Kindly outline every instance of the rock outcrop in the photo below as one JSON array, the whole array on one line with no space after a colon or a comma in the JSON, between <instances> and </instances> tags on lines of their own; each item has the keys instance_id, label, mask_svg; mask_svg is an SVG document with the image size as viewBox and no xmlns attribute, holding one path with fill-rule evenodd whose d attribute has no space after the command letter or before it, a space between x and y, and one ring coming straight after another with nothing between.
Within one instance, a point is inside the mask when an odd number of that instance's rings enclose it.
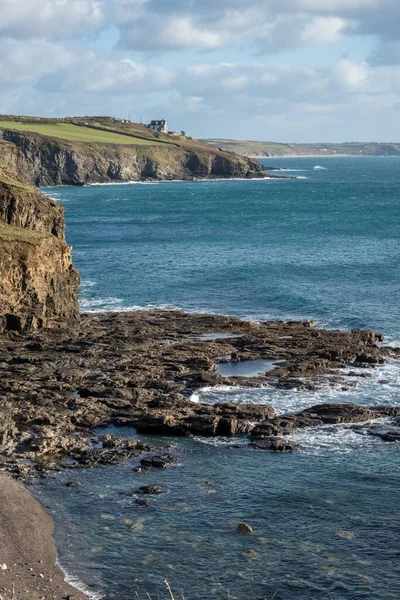
<instances>
[{"instance_id":1,"label":"rock outcrop","mask_svg":"<svg viewBox=\"0 0 400 600\"><path fill-rule=\"evenodd\" d=\"M317 329L307 322L274 322L259 324L224 316L162 312L109 313L83 314L74 329L49 329L21 335L8 334L0 337L0 464L4 456L9 469L21 472L20 460L36 458L40 460L22 468L36 473L38 463L42 473L44 469L77 466L101 466L149 451L144 446L130 446L107 435L95 435L94 429L110 425L135 427L140 434L179 436L250 436L254 450L286 452L298 447L290 437L297 429L321 426L360 426L378 418L385 420L384 428L372 429L368 424L366 433L390 441L398 439L400 408L345 405L319 405L297 414L277 415L270 405L223 402L215 404L200 402L201 392L191 397L194 381L198 388L209 387L221 358L230 355L231 360L268 359L279 362L273 370L259 376L221 378L225 385L283 387L309 389L310 406L314 403L313 389L347 388L358 383L349 379L346 366L359 358L370 357L370 363L358 363L354 369L371 372L383 361L399 358L400 350L376 343L382 337L370 331L339 332ZM174 458L169 454L147 456L137 465L139 469L167 467Z\"/></svg>"},{"instance_id":2,"label":"rock outcrop","mask_svg":"<svg viewBox=\"0 0 400 600\"><path fill-rule=\"evenodd\" d=\"M28 163L33 181L38 186L67 185L81 185L93 183L121 182L145 180L163 180L205 178L242 178L263 176L263 169L257 161L215 148L209 145L194 141L183 146L173 144L143 145L111 145L95 143L73 142L32 133L3 129L0 133L4 140L15 145L23 154Z\"/></svg>"},{"instance_id":3,"label":"rock outcrop","mask_svg":"<svg viewBox=\"0 0 400 600\"><path fill-rule=\"evenodd\" d=\"M29 168L25 163L21 154L8 144L0 143L0 205L0 330L26 330L70 324L78 318L77 292L79 285L79 276L72 264L71 249L64 240L64 229L65 225L62 207L46 197L33 187L17 179L14 173L29 173Z\"/></svg>"}]
</instances>

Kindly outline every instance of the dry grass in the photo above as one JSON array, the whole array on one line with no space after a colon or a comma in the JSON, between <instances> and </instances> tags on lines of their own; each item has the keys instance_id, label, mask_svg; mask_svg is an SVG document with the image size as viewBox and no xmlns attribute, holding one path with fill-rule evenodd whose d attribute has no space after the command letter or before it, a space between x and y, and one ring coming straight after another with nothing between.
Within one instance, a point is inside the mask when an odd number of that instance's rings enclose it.
<instances>
[{"instance_id":1,"label":"dry grass","mask_svg":"<svg viewBox=\"0 0 400 600\"><path fill-rule=\"evenodd\" d=\"M43 233L9 225L5 223L0 223L0 240L7 242L27 242L32 244L36 244L46 238L54 238L50 233Z\"/></svg>"},{"instance_id":2,"label":"dry grass","mask_svg":"<svg viewBox=\"0 0 400 600\"><path fill-rule=\"evenodd\" d=\"M168 580L163 580L166 587L168 594L170 600L177 600L169 583ZM158 593L156 599L152 597L149 593L146 593L147 600L160 600L160 597ZM279 591L280 590L276 590L273 595L269 598L265 598L264 600L275 600L275 599ZM136 590L135 595L137 600L143 600L139 593ZM231 594L228 588L227 595L227 600L232 600ZM180 600L186 600L182 590L180 593Z\"/></svg>"}]
</instances>

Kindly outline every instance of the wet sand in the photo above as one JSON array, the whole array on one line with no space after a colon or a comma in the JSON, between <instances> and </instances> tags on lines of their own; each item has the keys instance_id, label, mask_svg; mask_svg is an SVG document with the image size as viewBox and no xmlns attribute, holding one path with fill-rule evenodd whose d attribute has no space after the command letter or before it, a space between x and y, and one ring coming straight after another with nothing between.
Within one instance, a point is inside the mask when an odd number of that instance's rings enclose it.
<instances>
[{"instance_id":1,"label":"wet sand","mask_svg":"<svg viewBox=\"0 0 400 600\"><path fill-rule=\"evenodd\" d=\"M4 600L29 600L54 599L87 600L87 596L65 582L63 573L56 563L57 554L55 544L52 537L53 527L53 521L45 512L41 506L32 496L29 491L20 484L4 474L0 474L0 597Z\"/></svg>"}]
</instances>

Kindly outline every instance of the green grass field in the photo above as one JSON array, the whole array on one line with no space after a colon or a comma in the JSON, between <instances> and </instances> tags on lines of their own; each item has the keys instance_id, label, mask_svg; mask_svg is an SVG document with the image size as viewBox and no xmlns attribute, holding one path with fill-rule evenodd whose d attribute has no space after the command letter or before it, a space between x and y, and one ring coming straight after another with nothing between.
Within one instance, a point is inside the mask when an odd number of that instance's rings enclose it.
<instances>
[{"instance_id":1,"label":"green grass field","mask_svg":"<svg viewBox=\"0 0 400 600\"><path fill-rule=\"evenodd\" d=\"M0 128L31 132L70 141L108 144L129 145L154 145L159 143L157 141L147 140L124 135L122 134L99 130L67 123L50 124L9 121L0 121Z\"/></svg>"}]
</instances>

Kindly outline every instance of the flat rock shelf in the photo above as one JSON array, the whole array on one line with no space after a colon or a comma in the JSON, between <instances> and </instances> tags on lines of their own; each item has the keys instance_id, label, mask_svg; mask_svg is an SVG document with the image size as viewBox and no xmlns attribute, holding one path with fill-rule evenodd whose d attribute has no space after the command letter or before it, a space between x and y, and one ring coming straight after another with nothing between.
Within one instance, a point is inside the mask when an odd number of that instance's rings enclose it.
<instances>
[{"instance_id":1,"label":"flat rock shelf","mask_svg":"<svg viewBox=\"0 0 400 600\"><path fill-rule=\"evenodd\" d=\"M278 451L292 449L281 437L295 429L335 423L358 423L379 418L392 420L386 429L367 431L389 442L399 440L399 407L377 406L327 405L307 409L304 413L277 416L269 404L194 403L189 399L196 389L220 386L274 387L284 390L308 390L313 407L313 392L321 387L351 388L364 379L350 374L368 375L373 368L399 357L399 349L382 346L383 336L372 331L355 330L346 332L318 329L314 322L292 321L256 323L225 316L185 313L177 311L149 312L83 314L75 328L26 333L9 332L0 340L0 458L2 467L18 477L36 476L50 469L102 466L123 461L151 450L146 443L95 434L93 429L110 425L134 427L138 433L172 436L249 436L248 442L260 448ZM248 361L263 368L241 374L237 369ZM232 369L230 378L221 373L221 365Z\"/></svg>"}]
</instances>

